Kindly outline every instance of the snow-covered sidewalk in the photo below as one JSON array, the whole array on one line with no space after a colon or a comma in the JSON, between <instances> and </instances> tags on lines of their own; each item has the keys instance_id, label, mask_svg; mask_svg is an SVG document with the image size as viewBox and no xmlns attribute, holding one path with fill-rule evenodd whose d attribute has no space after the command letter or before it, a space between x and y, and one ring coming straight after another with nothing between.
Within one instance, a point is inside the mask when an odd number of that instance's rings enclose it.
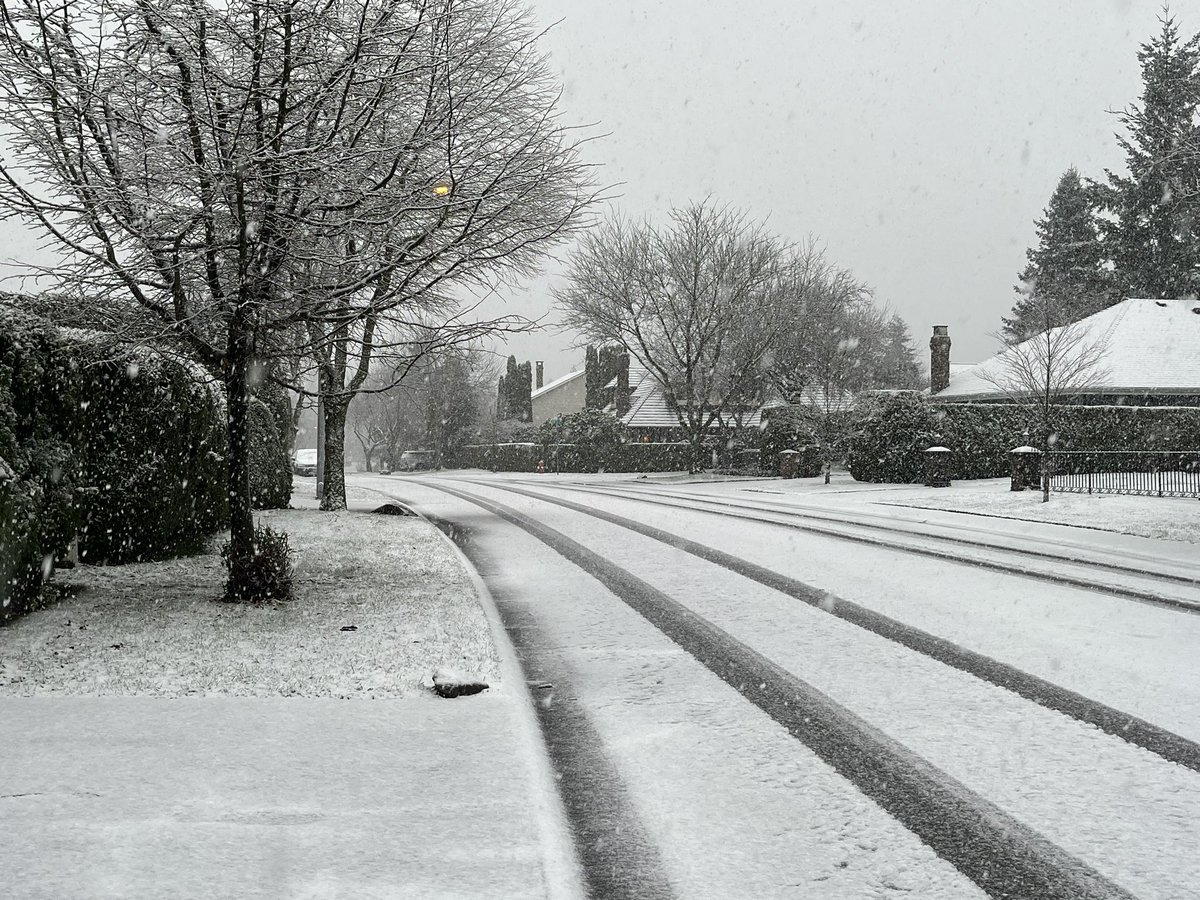
<instances>
[{"instance_id":1,"label":"snow-covered sidewalk","mask_svg":"<svg viewBox=\"0 0 1200 900\"><path fill-rule=\"evenodd\" d=\"M215 602L223 572L214 555L107 569L84 567L69 577L83 591L0 631L0 820L6 824L0 856L5 898L302 897L571 897L576 878L551 776L515 658L475 577L463 567L456 550L422 519L363 513L381 501L366 494L352 497L352 512L328 514L303 509L263 515L288 532L297 555L297 600L277 607L237 607ZM435 669L450 667L480 675L493 686L480 695L439 699L421 685Z\"/></svg>"},{"instance_id":2,"label":"snow-covered sidewalk","mask_svg":"<svg viewBox=\"0 0 1200 900\"><path fill-rule=\"evenodd\" d=\"M390 898L545 897L549 895L533 792L510 697L486 694L452 701L429 699L354 701L270 698L37 697L0 699L4 764L0 769L0 818L5 824L0 856L5 898L319 898Z\"/></svg>"}]
</instances>

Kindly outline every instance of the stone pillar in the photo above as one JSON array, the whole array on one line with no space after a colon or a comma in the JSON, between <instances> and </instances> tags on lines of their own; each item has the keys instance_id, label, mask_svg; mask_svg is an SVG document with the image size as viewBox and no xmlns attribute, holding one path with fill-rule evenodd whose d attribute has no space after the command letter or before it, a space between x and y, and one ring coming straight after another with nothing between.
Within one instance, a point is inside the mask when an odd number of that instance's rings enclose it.
<instances>
[{"instance_id":1,"label":"stone pillar","mask_svg":"<svg viewBox=\"0 0 1200 900\"><path fill-rule=\"evenodd\" d=\"M934 325L933 334L930 341L931 359L930 365L931 393L936 394L947 387L950 377L950 356L951 340L948 334L948 325Z\"/></svg>"},{"instance_id":2,"label":"stone pillar","mask_svg":"<svg viewBox=\"0 0 1200 900\"><path fill-rule=\"evenodd\" d=\"M536 361L536 376L535 389L542 389L544 382L544 361Z\"/></svg>"}]
</instances>

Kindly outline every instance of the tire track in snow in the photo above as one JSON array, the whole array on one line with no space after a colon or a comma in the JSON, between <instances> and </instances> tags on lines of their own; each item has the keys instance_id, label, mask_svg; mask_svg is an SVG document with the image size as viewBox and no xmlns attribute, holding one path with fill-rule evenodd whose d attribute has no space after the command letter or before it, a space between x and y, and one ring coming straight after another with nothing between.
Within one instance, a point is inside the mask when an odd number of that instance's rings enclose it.
<instances>
[{"instance_id":1,"label":"tire track in snow","mask_svg":"<svg viewBox=\"0 0 1200 900\"><path fill-rule=\"evenodd\" d=\"M563 490L597 494L602 496L747 520L820 535L826 537L894 550L1002 572L1022 577L1112 594L1123 598L1193 614L1200 614L1200 603L1071 576L1027 569L1014 564L956 554L951 552L842 531L835 527L767 519L749 512L753 507L699 497L689 499L647 490L624 491L572 485L559 487ZM770 515L813 521L827 521L832 525L878 531L883 530L900 531L862 523L835 520L829 517L808 515L799 511L760 510ZM1041 556L1017 549L977 544L983 550L1029 556ZM932 535L908 532L900 532L917 539L950 542L955 540ZM1075 565L1106 568L1101 564L1060 558L1059 560ZM1121 573L1137 577L1158 577L1124 568ZM728 508L731 512L708 508L698 504Z\"/></svg>"},{"instance_id":2,"label":"tire track in snow","mask_svg":"<svg viewBox=\"0 0 1200 900\"><path fill-rule=\"evenodd\" d=\"M689 501L693 499L743 510L782 515L817 521L848 525L910 537L923 537L941 542L1016 554L1032 558L1087 566L1129 576L1145 577L1190 587L1200 586L1200 577L1160 572L1149 569L1097 559L1083 559L1063 554L926 531L896 527L894 518L861 510L845 511L840 515L825 508L820 509L783 503L771 504L763 501L736 503L711 494L688 494L638 487L636 493L676 500ZM911 507L896 503L886 504L904 510L940 512L965 515L974 515L1011 522L1020 520L984 513L965 513L959 510L942 510L930 507ZM1085 548L1051 539L1040 543L1068 550ZM965 525L954 528L956 532L992 534L984 529ZM949 529L946 525L905 520L909 524L923 524L934 528ZM539 486L536 482L524 481L520 483L533 487ZM1086 529L1091 526L1072 526ZM1039 522L1033 524L1057 524Z\"/></svg>"},{"instance_id":3,"label":"tire track in snow","mask_svg":"<svg viewBox=\"0 0 1200 900\"><path fill-rule=\"evenodd\" d=\"M1005 689L1039 705L1098 728L1109 734L1196 772L1200 772L1200 744L1140 718L1094 700L1002 662L849 601L834 597L818 588L718 550L637 521L560 498L497 483L485 483L490 487L558 505L602 520L653 539L727 569L940 662Z\"/></svg>"},{"instance_id":4,"label":"tire track in snow","mask_svg":"<svg viewBox=\"0 0 1200 900\"><path fill-rule=\"evenodd\" d=\"M424 485L474 504L524 530L591 575L644 618L776 722L996 900L1133 900L1133 896L1087 865L913 753L833 700L667 595L570 538L505 505L437 482L419 481Z\"/></svg>"},{"instance_id":5,"label":"tire track in snow","mask_svg":"<svg viewBox=\"0 0 1200 900\"><path fill-rule=\"evenodd\" d=\"M621 900L672 900L674 895L658 853L637 814L621 776L603 750L604 742L579 704L572 699L571 674L544 636L522 598L498 583L487 584L504 627L519 656L523 673L535 700L536 714L571 828L590 898ZM489 561L473 543L470 530L422 511L424 517L448 535L486 580Z\"/></svg>"}]
</instances>

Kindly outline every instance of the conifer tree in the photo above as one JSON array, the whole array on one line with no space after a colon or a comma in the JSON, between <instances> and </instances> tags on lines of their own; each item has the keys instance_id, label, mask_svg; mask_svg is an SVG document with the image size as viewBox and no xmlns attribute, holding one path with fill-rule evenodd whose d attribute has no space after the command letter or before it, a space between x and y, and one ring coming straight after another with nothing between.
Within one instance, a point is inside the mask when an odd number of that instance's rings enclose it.
<instances>
[{"instance_id":1,"label":"conifer tree","mask_svg":"<svg viewBox=\"0 0 1200 900\"><path fill-rule=\"evenodd\" d=\"M1142 100L1118 115L1128 134L1117 138L1126 156L1127 176L1106 172L1108 183L1097 185L1100 202L1112 217L1101 221L1102 235L1114 268L1114 285L1120 297L1175 298L1195 293L1200 275L1200 150L1197 144L1197 113L1200 106L1200 38L1181 39L1174 17L1164 12L1161 31L1138 51L1143 80Z\"/></svg>"},{"instance_id":2,"label":"conifer tree","mask_svg":"<svg viewBox=\"0 0 1200 900\"><path fill-rule=\"evenodd\" d=\"M1070 168L1062 175L1040 220L1036 222L1038 245L1027 251L1027 264L1015 289L1019 296L1009 316L1003 319L1003 332L1006 337L1018 341L1035 334L1045 326L1046 310L1051 310L1054 326L1076 321L1102 309L1119 298L1113 294L1104 270L1104 250L1100 242L1096 215L1087 191L1076 169Z\"/></svg>"}]
</instances>

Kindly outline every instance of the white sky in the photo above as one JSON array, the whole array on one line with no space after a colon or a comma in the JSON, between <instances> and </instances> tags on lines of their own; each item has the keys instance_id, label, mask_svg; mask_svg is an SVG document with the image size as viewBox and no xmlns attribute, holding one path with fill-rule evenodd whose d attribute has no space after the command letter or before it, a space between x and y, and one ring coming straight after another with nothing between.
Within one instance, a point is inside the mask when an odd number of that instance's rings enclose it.
<instances>
[{"instance_id":1,"label":"white sky","mask_svg":"<svg viewBox=\"0 0 1200 900\"><path fill-rule=\"evenodd\" d=\"M564 111L567 122L596 122L606 134L588 149L604 183L621 183L619 205L626 213L660 215L671 206L705 196L745 207L781 234L798 239L811 232L824 239L831 258L855 272L907 321L925 360L932 324L949 324L956 362L977 362L995 351L994 331L1013 302L1013 287L1034 227L1061 173L1071 165L1092 178L1123 162L1113 136L1118 124L1108 110L1125 107L1141 93L1137 46L1157 32L1158 0L1006 0L981 4L955 0L801 2L790 0L531 0L539 23L553 28L542 43L565 86ZM502 349L524 359L545 359L547 382L582 364L582 350L569 350L575 336L545 332L512 338ZM508 293L507 308L533 317L549 311L550 278ZM1172 6L1184 34L1200 31L1200 1Z\"/></svg>"}]
</instances>

